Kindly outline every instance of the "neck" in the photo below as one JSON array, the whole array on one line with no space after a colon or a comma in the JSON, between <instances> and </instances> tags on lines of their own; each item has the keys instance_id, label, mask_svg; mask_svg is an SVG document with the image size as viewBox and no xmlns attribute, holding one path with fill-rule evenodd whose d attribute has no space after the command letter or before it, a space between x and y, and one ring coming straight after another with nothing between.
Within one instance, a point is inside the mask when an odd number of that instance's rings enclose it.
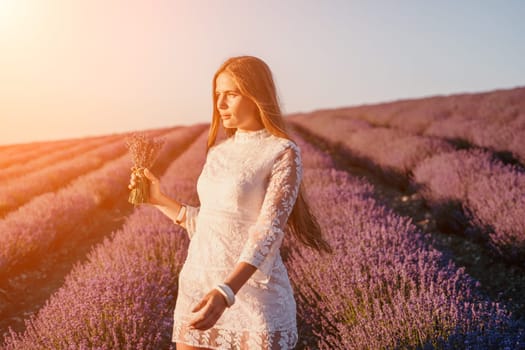
<instances>
[{"instance_id":1,"label":"neck","mask_svg":"<svg viewBox=\"0 0 525 350\"><path fill-rule=\"evenodd\" d=\"M241 132L245 132L258 131L262 129L264 129L264 127L263 125L258 123L258 124L253 125L246 127L238 127L237 130Z\"/></svg>"},{"instance_id":2,"label":"neck","mask_svg":"<svg viewBox=\"0 0 525 350\"><path fill-rule=\"evenodd\" d=\"M258 128L248 128L250 129L244 128L237 128L237 131L240 132L252 132L259 131L264 129L264 127L260 127Z\"/></svg>"}]
</instances>

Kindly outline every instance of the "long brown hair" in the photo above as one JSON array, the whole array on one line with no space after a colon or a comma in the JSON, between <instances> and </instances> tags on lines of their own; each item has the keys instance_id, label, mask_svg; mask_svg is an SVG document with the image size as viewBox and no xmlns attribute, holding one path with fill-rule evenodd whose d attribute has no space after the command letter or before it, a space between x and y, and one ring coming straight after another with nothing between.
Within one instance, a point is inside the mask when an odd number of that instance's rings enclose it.
<instances>
[{"instance_id":1,"label":"long brown hair","mask_svg":"<svg viewBox=\"0 0 525 350\"><path fill-rule=\"evenodd\" d=\"M254 56L240 56L230 58L221 65L214 76L212 85L213 107L213 115L208 137L207 151L215 144L219 127L222 123L217 107L217 97L215 93L217 76L223 72L228 72L235 82L240 92L254 102L257 107L258 113L257 117L271 134L296 142L288 135L285 122L282 116L271 71L265 62ZM331 248L327 241L323 238L320 226L312 213L304 196L304 189L303 180L301 182L297 198L287 223L288 230L301 242L307 246L319 251L332 252ZM227 138L234 135L236 128L229 128L223 127Z\"/></svg>"}]
</instances>

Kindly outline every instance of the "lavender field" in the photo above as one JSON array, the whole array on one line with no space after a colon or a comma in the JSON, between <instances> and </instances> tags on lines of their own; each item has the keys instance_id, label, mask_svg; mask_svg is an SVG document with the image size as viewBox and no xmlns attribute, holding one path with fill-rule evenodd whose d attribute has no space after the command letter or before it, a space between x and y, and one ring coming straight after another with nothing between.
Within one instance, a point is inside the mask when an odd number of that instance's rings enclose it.
<instances>
[{"instance_id":1,"label":"lavender field","mask_svg":"<svg viewBox=\"0 0 525 350\"><path fill-rule=\"evenodd\" d=\"M298 349L525 349L525 158L525 88L476 94L467 94L320 111L288 117L291 134L302 150L306 195L334 252L330 255L320 255L286 238L282 252L297 299L300 337ZM0 349L175 349L170 343L172 314L176 299L178 273L185 257L188 240L185 231L150 206L133 207L126 201L131 160L124 147L125 134L102 137L0 147L0 198ZM195 185L205 159L208 124L147 131L167 140L154 168L166 193L192 205L199 205Z\"/></svg>"}]
</instances>

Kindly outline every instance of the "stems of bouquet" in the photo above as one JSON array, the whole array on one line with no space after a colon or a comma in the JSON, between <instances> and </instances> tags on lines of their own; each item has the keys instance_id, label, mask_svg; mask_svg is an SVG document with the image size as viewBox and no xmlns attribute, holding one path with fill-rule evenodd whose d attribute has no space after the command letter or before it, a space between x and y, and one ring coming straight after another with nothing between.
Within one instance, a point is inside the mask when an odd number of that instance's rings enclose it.
<instances>
[{"instance_id":1,"label":"stems of bouquet","mask_svg":"<svg viewBox=\"0 0 525 350\"><path fill-rule=\"evenodd\" d=\"M143 174L143 168L134 168L133 172L137 175L135 179L136 186L131 190L128 198L128 202L132 204L137 205L148 202L149 198L149 188L150 186L149 181Z\"/></svg>"},{"instance_id":2,"label":"stems of bouquet","mask_svg":"<svg viewBox=\"0 0 525 350\"><path fill-rule=\"evenodd\" d=\"M131 169L136 176L136 186L131 191L128 198L128 202L135 205L146 203L149 199L150 184L143 172L144 168L150 168L156 160L165 141L164 139L155 139L143 133L134 133L126 139L126 145L130 152L134 166Z\"/></svg>"}]
</instances>

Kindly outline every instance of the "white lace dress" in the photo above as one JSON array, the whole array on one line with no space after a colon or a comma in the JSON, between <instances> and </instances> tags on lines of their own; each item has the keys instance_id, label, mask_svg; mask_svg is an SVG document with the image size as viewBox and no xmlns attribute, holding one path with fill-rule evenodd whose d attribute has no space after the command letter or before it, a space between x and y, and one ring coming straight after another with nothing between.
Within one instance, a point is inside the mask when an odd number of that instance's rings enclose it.
<instances>
[{"instance_id":1,"label":"white lace dress","mask_svg":"<svg viewBox=\"0 0 525 350\"><path fill-rule=\"evenodd\" d=\"M297 341L296 306L287 271L281 259L280 249L287 221L296 200L302 175L301 155L298 146L290 140L274 136L265 129L254 131L238 131L232 136L213 146L209 151L197 184L200 207L187 206L186 227L190 240L187 258L180 273L178 293L174 315L172 341L214 349L292 349ZM187 327L188 321L193 318L191 310L201 298L231 273L238 262L246 262L258 267L257 271L237 293L235 303L231 308L227 308L213 327L207 331L192 330Z\"/></svg>"}]
</instances>

